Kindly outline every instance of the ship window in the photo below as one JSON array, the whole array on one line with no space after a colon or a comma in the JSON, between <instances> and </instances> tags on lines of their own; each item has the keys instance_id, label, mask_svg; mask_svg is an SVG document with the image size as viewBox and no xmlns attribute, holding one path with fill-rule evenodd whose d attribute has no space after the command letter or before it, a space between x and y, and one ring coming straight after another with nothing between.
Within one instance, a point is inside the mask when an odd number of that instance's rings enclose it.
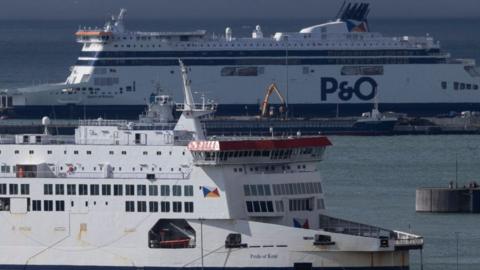
<instances>
[{"instance_id":1,"label":"ship window","mask_svg":"<svg viewBox=\"0 0 480 270\"><path fill-rule=\"evenodd\" d=\"M264 190L263 185L257 185L258 196L264 196Z\"/></svg>"},{"instance_id":2,"label":"ship window","mask_svg":"<svg viewBox=\"0 0 480 270\"><path fill-rule=\"evenodd\" d=\"M7 185L5 184L0 184L0 193L1 195L5 195L7 192Z\"/></svg>"},{"instance_id":3,"label":"ship window","mask_svg":"<svg viewBox=\"0 0 480 270\"><path fill-rule=\"evenodd\" d=\"M140 212L145 212L147 211L146 206L146 201L138 201L137 204L137 211Z\"/></svg>"},{"instance_id":4,"label":"ship window","mask_svg":"<svg viewBox=\"0 0 480 270\"><path fill-rule=\"evenodd\" d=\"M111 186L107 184L102 184L102 195L105 196L110 196L111 194Z\"/></svg>"},{"instance_id":5,"label":"ship window","mask_svg":"<svg viewBox=\"0 0 480 270\"><path fill-rule=\"evenodd\" d=\"M109 151L110 156L111 155L114 155L114 151Z\"/></svg>"},{"instance_id":6,"label":"ship window","mask_svg":"<svg viewBox=\"0 0 480 270\"><path fill-rule=\"evenodd\" d=\"M122 196L123 194L123 186L119 184L115 184L114 187L114 196Z\"/></svg>"},{"instance_id":7,"label":"ship window","mask_svg":"<svg viewBox=\"0 0 480 270\"><path fill-rule=\"evenodd\" d=\"M471 89L471 84L466 84L466 89L470 89L469 90Z\"/></svg>"},{"instance_id":8,"label":"ship window","mask_svg":"<svg viewBox=\"0 0 480 270\"><path fill-rule=\"evenodd\" d=\"M170 212L170 202L164 201L162 201L161 204L161 212Z\"/></svg>"},{"instance_id":9,"label":"ship window","mask_svg":"<svg viewBox=\"0 0 480 270\"><path fill-rule=\"evenodd\" d=\"M149 195L152 196L158 196L158 186L154 185L149 185Z\"/></svg>"},{"instance_id":10,"label":"ship window","mask_svg":"<svg viewBox=\"0 0 480 270\"><path fill-rule=\"evenodd\" d=\"M221 69L221 76L258 76L258 74L264 72L259 72L259 68L257 67L225 67Z\"/></svg>"},{"instance_id":11,"label":"ship window","mask_svg":"<svg viewBox=\"0 0 480 270\"><path fill-rule=\"evenodd\" d=\"M194 212L194 206L193 202L184 202L184 206L185 212L190 213Z\"/></svg>"},{"instance_id":12,"label":"ship window","mask_svg":"<svg viewBox=\"0 0 480 270\"><path fill-rule=\"evenodd\" d=\"M86 153L87 155L91 155L92 153L92 152L88 150L87 152L86 150Z\"/></svg>"},{"instance_id":13,"label":"ship window","mask_svg":"<svg viewBox=\"0 0 480 270\"><path fill-rule=\"evenodd\" d=\"M52 151L50 150L48 150L47 153L47 154L51 155L49 154L52 154Z\"/></svg>"},{"instance_id":14,"label":"ship window","mask_svg":"<svg viewBox=\"0 0 480 270\"><path fill-rule=\"evenodd\" d=\"M277 212L284 212L284 208L283 201L279 200L281 201L275 201L275 207Z\"/></svg>"},{"instance_id":15,"label":"ship window","mask_svg":"<svg viewBox=\"0 0 480 270\"><path fill-rule=\"evenodd\" d=\"M62 184L55 184L55 194L58 195L64 195L64 185Z\"/></svg>"},{"instance_id":16,"label":"ship window","mask_svg":"<svg viewBox=\"0 0 480 270\"><path fill-rule=\"evenodd\" d=\"M161 196L170 196L170 187L167 185L161 185Z\"/></svg>"},{"instance_id":17,"label":"ship window","mask_svg":"<svg viewBox=\"0 0 480 270\"><path fill-rule=\"evenodd\" d=\"M261 211L260 204L258 201L254 201L253 204L253 208L254 212L259 212Z\"/></svg>"},{"instance_id":18,"label":"ship window","mask_svg":"<svg viewBox=\"0 0 480 270\"><path fill-rule=\"evenodd\" d=\"M250 185L250 189L252 197L253 196L257 196L258 194L257 190L257 186L255 185Z\"/></svg>"},{"instance_id":19,"label":"ship window","mask_svg":"<svg viewBox=\"0 0 480 270\"><path fill-rule=\"evenodd\" d=\"M149 212L158 212L158 202L154 201L150 201L152 202L149 202Z\"/></svg>"},{"instance_id":20,"label":"ship window","mask_svg":"<svg viewBox=\"0 0 480 270\"><path fill-rule=\"evenodd\" d=\"M465 89L465 83L461 83L460 85L460 89L463 90Z\"/></svg>"},{"instance_id":21,"label":"ship window","mask_svg":"<svg viewBox=\"0 0 480 270\"><path fill-rule=\"evenodd\" d=\"M454 90L458 90L459 88L459 82L454 82Z\"/></svg>"},{"instance_id":22,"label":"ship window","mask_svg":"<svg viewBox=\"0 0 480 270\"><path fill-rule=\"evenodd\" d=\"M245 185L243 186L244 190L244 195L246 196L250 196L251 193L250 192L249 185Z\"/></svg>"},{"instance_id":23,"label":"ship window","mask_svg":"<svg viewBox=\"0 0 480 270\"><path fill-rule=\"evenodd\" d=\"M95 196L99 195L99 185L97 184L91 184L90 187L90 194L91 196Z\"/></svg>"},{"instance_id":24,"label":"ship window","mask_svg":"<svg viewBox=\"0 0 480 270\"><path fill-rule=\"evenodd\" d=\"M446 81L442 81L441 84L442 89L446 89L447 87L447 82Z\"/></svg>"},{"instance_id":25,"label":"ship window","mask_svg":"<svg viewBox=\"0 0 480 270\"><path fill-rule=\"evenodd\" d=\"M325 209L324 200L322 199L317 199L317 209Z\"/></svg>"},{"instance_id":26,"label":"ship window","mask_svg":"<svg viewBox=\"0 0 480 270\"><path fill-rule=\"evenodd\" d=\"M19 150L15 150L14 152L15 154L19 154Z\"/></svg>"},{"instance_id":27,"label":"ship window","mask_svg":"<svg viewBox=\"0 0 480 270\"><path fill-rule=\"evenodd\" d=\"M34 154L34 150L29 150L29 154L31 155Z\"/></svg>"},{"instance_id":28,"label":"ship window","mask_svg":"<svg viewBox=\"0 0 480 270\"><path fill-rule=\"evenodd\" d=\"M6 165L1 165L1 170L0 172L3 173L10 173L10 166Z\"/></svg>"},{"instance_id":29,"label":"ship window","mask_svg":"<svg viewBox=\"0 0 480 270\"><path fill-rule=\"evenodd\" d=\"M146 196L146 185L137 185L137 196Z\"/></svg>"},{"instance_id":30,"label":"ship window","mask_svg":"<svg viewBox=\"0 0 480 270\"><path fill-rule=\"evenodd\" d=\"M179 185L173 185L172 188L172 195L175 196L179 196L183 195L180 193L182 193L181 190L181 186Z\"/></svg>"},{"instance_id":31,"label":"ship window","mask_svg":"<svg viewBox=\"0 0 480 270\"><path fill-rule=\"evenodd\" d=\"M247 212L253 212L253 203L251 201L247 201L246 204L247 208Z\"/></svg>"},{"instance_id":32,"label":"ship window","mask_svg":"<svg viewBox=\"0 0 480 270\"><path fill-rule=\"evenodd\" d=\"M271 194L270 186L268 185L263 185L265 194L266 196L270 196Z\"/></svg>"},{"instance_id":33,"label":"ship window","mask_svg":"<svg viewBox=\"0 0 480 270\"><path fill-rule=\"evenodd\" d=\"M182 212L182 202L176 201L175 200L172 204L173 212Z\"/></svg>"},{"instance_id":34,"label":"ship window","mask_svg":"<svg viewBox=\"0 0 480 270\"><path fill-rule=\"evenodd\" d=\"M53 193L53 185L51 184L44 184L44 195L52 195Z\"/></svg>"},{"instance_id":35,"label":"ship window","mask_svg":"<svg viewBox=\"0 0 480 270\"><path fill-rule=\"evenodd\" d=\"M477 84L474 84L473 87L474 90L478 90L479 88Z\"/></svg>"},{"instance_id":36,"label":"ship window","mask_svg":"<svg viewBox=\"0 0 480 270\"><path fill-rule=\"evenodd\" d=\"M45 200L44 203L44 211L53 211L53 201L51 200Z\"/></svg>"},{"instance_id":37,"label":"ship window","mask_svg":"<svg viewBox=\"0 0 480 270\"><path fill-rule=\"evenodd\" d=\"M18 184L9 184L9 194L13 194L14 195L18 194Z\"/></svg>"},{"instance_id":38,"label":"ship window","mask_svg":"<svg viewBox=\"0 0 480 270\"><path fill-rule=\"evenodd\" d=\"M32 210L35 211L41 211L41 200L32 200Z\"/></svg>"},{"instance_id":39,"label":"ship window","mask_svg":"<svg viewBox=\"0 0 480 270\"><path fill-rule=\"evenodd\" d=\"M74 184L67 184L67 195L76 195L76 185Z\"/></svg>"},{"instance_id":40,"label":"ship window","mask_svg":"<svg viewBox=\"0 0 480 270\"><path fill-rule=\"evenodd\" d=\"M134 192L135 194L134 189L134 185L128 185L124 186L126 187L126 195L129 196L133 196L135 195Z\"/></svg>"},{"instance_id":41,"label":"ship window","mask_svg":"<svg viewBox=\"0 0 480 270\"><path fill-rule=\"evenodd\" d=\"M55 201L55 210L58 211L65 211L65 202L63 201Z\"/></svg>"},{"instance_id":42,"label":"ship window","mask_svg":"<svg viewBox=\"0 0 480 270\"><path fill-rule=\"evenodd\" d=\"M290 199L289 202L289 210L292 211L312 211L314 206L313 203L313 198L305 198L303 199Z\"/></svg>"},{"instance_id":43,"label":"ship window","mask_svg":"<svg viewBox=\"0 0 480 270\"><path fill-rule=\"evenodd\" d=\"M126 201L125 204L125 211L128 212L134 212L135 210L135 206L134 201Z\"/></svg>"},{"instance_id":44,"label":"ship window","mask_svg":"<svg viewBox=\"0 0 480 270\"><path fill-rule=\"evenodd\" d=\"M86 184L79 184L79 195L88 195L88 185Z\"/></svg>"},{"instance_id":45,"label":"ship window","mask_svg":"<svg viewBox=\"0 0 480 270\"><path fill-rule=\"evenodd\" d=\"M144 150L143 155L148 155L148 153L149 152L145 151Z\"/></svg>"},{"instance_id":46,"label":"ship window","mask_svg":"<svg viewBox=\"0 0 480 270\"><path fill-rule=\"evenodd\" d=\"M161 151L157 151L156 153L157 155L161 155Z\"/></svg>"},{"instance_id":47,"label":"ship window","mask_svg":"<svg viewBox=\"0 0 480 270\"><path fill-rule=\"evenodd\" d=\"M185 185L184 188L184 196L193 196L193 186L191 185Z\"/></svg>"}]
</instances>

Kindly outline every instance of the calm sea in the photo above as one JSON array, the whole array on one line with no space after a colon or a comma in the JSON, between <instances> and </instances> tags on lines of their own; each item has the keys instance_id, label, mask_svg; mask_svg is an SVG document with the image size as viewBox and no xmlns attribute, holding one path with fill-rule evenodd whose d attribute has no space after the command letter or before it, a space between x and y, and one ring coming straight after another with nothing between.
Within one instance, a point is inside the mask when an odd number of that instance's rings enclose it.
<instances>
[{"instance_id":1,"label":"calm sea","mask_svg":"<svg viewBox=\"0 0 480 270\"><path fill-rule=\"evenodd\" d=\"M330 137L335 145L329 149L325 160L321 165L326 193L327 207L331 215L388 228L414 232L425 236L426 245L423 254L424 269L457 269L457 250L458 254L459 270L480 269L480 215L468 214L415 214L415 188L425 186L447 186L448 182L455 179L455 160L458 155L458 179L462 184L474 180L480 181L480 136L395 136L391 137ZM102 21L0 21L0 88L4 88L48 82L63 81L69 73L68 68L73 65L80 50L80 45L75 43L73 34L80 25L103 25ZM423 35L427 33L441 41L442 47L457 58L473 58L480 62L480 36L478 32L479 19L427 20L370 20L371 29L390 35ZM232 27L235 35L247 35L256 24L261 24L265 33L270 34L277 31L296 31L303 27L325 21L321 19L314 21L186 21L127 21L127 28L145 31L165 31L203 29L222 34L226 25ZM412 269L419 269L420 256L418 251L412 255ZM459 237L457 247L456 232Z\"/></svg>"}]
</instances>

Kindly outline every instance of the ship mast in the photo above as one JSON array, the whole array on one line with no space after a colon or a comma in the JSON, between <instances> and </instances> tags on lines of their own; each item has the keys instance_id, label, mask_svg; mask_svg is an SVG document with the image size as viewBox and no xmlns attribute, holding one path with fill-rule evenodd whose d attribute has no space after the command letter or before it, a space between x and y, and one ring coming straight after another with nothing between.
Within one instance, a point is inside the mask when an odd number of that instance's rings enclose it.
<instances>
[{"instance_id":1,"label":"ship mast","mask_svg":"<svg viewBox=\"0 0 480 270\"><path fill-rule=\"evenodd\" d=\"M204 131L201 125L200 118L205 115L212 113L216 107L212 104L208 105L205 104L198 106L195 105L190 85L191 85L191 81L188 75L188 69L180 59L179 62L183 82L184 94L184 103L177 109L182 112L182 113L174 129L175 130L179 130L192 132L193 136L195 140L204 140L205 136Z\"/></svg>"}]
</instances>

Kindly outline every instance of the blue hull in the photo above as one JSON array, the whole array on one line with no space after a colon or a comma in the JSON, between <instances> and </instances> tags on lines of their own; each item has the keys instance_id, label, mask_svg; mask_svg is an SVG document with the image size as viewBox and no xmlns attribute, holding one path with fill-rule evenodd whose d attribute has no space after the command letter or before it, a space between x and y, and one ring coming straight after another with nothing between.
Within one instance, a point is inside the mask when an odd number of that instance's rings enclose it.
<instances>
[{"instance_id":1,"label":"blue hull","mask_svg":"<svg viewBox=\"0 0 480 270\"><path fill-rule=\"evenodd\" d=\"M92 106L70 105L63 105L59 106L20 106L4 111L3 115L12 118L34 119L48 116L54 119L80 119L87 118L89 119L101 117L111 119L138 119L138 115L142 113L146 110L146 106L140 105L100 105ZM480 103L380 103L379 108L382 112L391 111L399 113L406 113L412 117L447 115L452 112L471 111L480 111ZM288 107L289 115L293 117L304 117L308 118L313 117L357 116L372 109L373 104L331 104L290 104ZM259 115L259 106L256 104L219 104L216 115L228 116L235 115Z\"/></svg>"}]
</instances>

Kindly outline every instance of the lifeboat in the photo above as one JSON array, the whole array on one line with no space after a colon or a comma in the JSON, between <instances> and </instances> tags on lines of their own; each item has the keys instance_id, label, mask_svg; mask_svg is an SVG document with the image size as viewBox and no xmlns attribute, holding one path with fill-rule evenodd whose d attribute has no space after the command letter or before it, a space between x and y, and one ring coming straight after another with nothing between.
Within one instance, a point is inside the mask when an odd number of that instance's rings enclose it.
<instances>
[{"instance_id":1,"label":"lifeboat","mask_svg":"<svg viewBox=\"0 0 480 270\"><path fill-rule=\"evenodd\" d=\"M190 239L188 238L185 239L169 240L159 242L160 248L188 248L189 246Z\"/></svg>"}]
</instances>

